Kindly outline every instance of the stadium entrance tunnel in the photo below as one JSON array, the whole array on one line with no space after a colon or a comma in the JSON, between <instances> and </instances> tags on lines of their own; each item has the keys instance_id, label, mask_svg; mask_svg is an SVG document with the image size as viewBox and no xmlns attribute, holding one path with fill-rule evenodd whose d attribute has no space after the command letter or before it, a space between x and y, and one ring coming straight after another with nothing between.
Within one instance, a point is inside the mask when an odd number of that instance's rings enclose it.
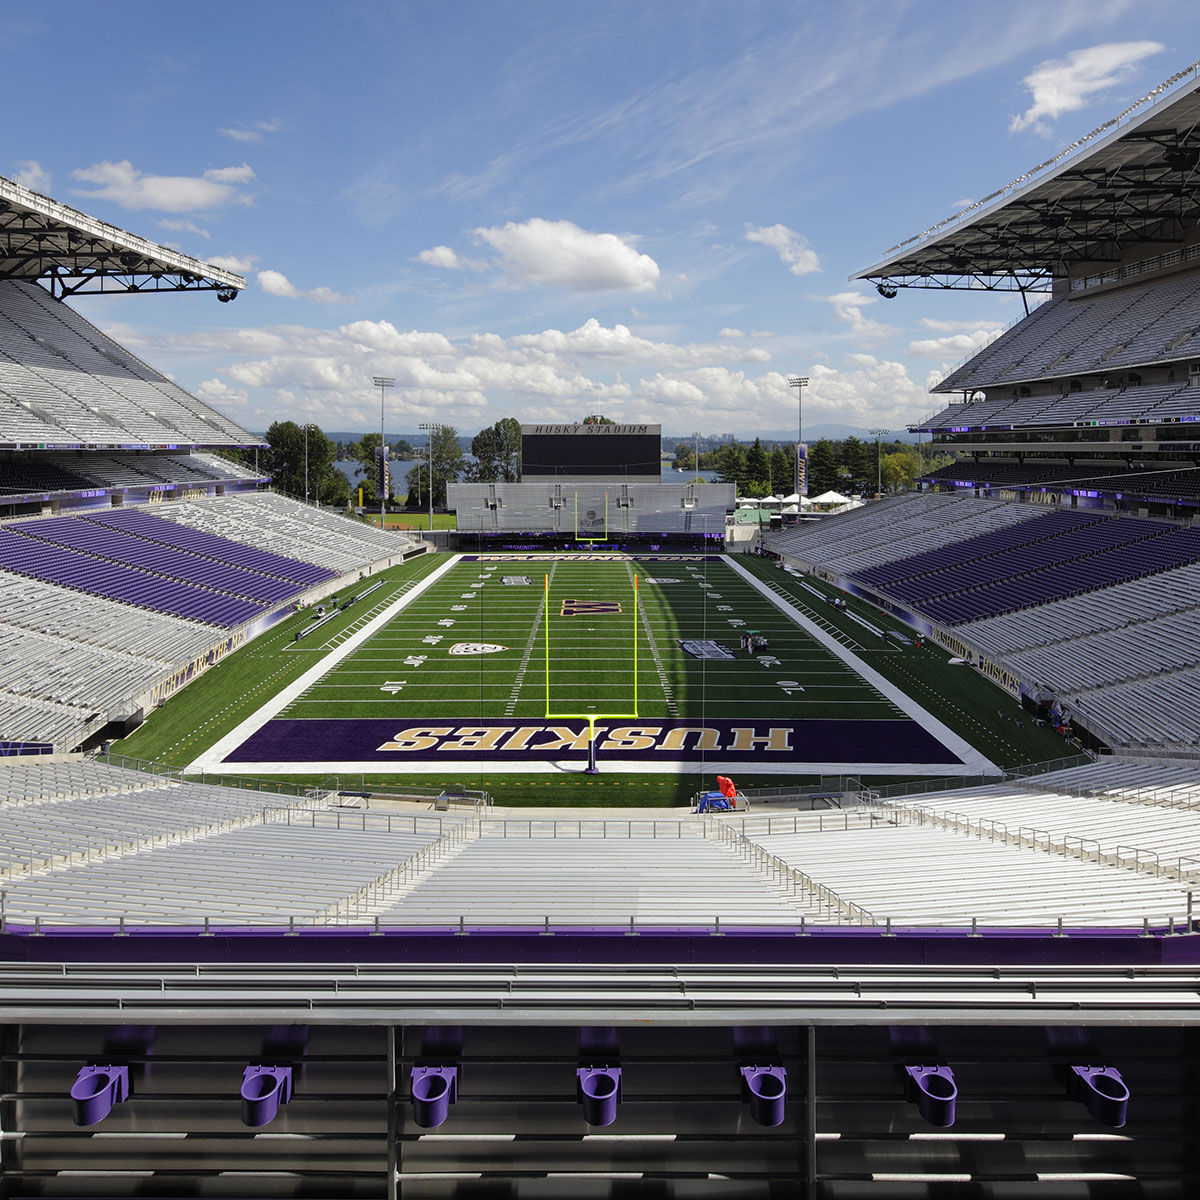
<instances>
[{"instance_id":1,"label":"stadium entrance tunnel","mask_svg":"<svg viewBox=\"0 0 1200 1200\"><path fill-rule=\"evenodd\" d=\"M1036 1172L1039 1196L1072 1198L1105 1181L1124 1181L1138 1195L1173 1195L1196 1183L1196 1142L1191 1117L1199 1034L1182 1026L747 1024L734 1006L725 1023L696 1025L667 1016L652 1024L622 1025L619 1004L600 1044L595 1028L562 1021L563 1012L547 1008L545 1022L507 1021L501 1010L478 1022L446 1027L388 1022L373 1004L361 1024L309 1022L287 1061L251 1067L284 1028L238 1023L218 1014L200 1022L139 1027L150 1036L130 1040L117 1025L15 1023L2 1028L5 1133L0 1197L125 1195L132 1180L143 1194L284 1197L311 1195L549 1197L566 1173L579 1196L891 1196L882 1180L906 1178L906 1195L934 1197L969 1180L982 1195L1017 1196Z\"/></svg>"}]
</instances>

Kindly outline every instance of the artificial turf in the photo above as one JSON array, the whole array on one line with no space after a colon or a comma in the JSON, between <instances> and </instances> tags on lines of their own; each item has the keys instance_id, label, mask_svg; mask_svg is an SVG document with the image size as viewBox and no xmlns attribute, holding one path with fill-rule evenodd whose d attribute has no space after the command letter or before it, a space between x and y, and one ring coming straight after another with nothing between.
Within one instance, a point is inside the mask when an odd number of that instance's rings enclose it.
<instances>
[{"instance_id":1,"label":"artificial turf","mask_svg":"<svg viewBox=\"0 0 1200 1200\"><path fill-rule=\"evenodd\" d=\"M286 717L381 717L411 720L544 719L549 711L616 715L633 711L633 627L637 627L637 711L641 719L782 718L900 718L895 706L717 559L581 561L530 557L461 562L288 707ZM811 578L800 580L760 559L738 557L741 563L1001 767L1051 759L1071 751L1055 733L1020 719L1016 700L929 642L923 649L879 638L852 617L858 616L877 629L906 628L852 597L844 611L827 603L833 589ZM381 573L386 587L295 647L294 632L311 614L294 615L196 680L114 749L125 754L179 764L188 763L338 645L364 617L445 562L444 556L426 555ZM500 802L512 804L680 804L712 780L706 775L482 775L475 770L449 768L444 774L415 776L387 770L352 781L485 788ZM685 640L721 642L735 653L731 659L695 658L679 645ZM813 781L813 775L782 774L744 778L745 787ZM467 641L504 646L495 653L451 657L447 648ZM767 639L755 654L738 650L740 635L751 629ZM293 782L324 782L299 764ZM635 573L639 605L632 606ZM502 583L505 576L530 583Z\"/></svg>"}]
</instances>

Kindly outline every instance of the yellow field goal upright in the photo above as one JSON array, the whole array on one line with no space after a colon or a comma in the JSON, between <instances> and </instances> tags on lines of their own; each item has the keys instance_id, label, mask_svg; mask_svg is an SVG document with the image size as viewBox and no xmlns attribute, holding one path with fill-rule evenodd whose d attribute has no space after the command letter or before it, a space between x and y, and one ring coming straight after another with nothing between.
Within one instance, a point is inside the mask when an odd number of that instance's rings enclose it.
<instances>
[{"instance_id":1,"label":"yellow field goal upright","mask_svg":"<svg viewBox=\"0 0 1200 1200\"><path fill-rule=\"evenodd\" d=\"M550 679L550 625L551 611L549 593L549 573L544 578L544 598L543 615L545 642L545 719L576 720L586 720L589 726L588 755L588 773L597 773L596 758L596 738L595 725L597 720L618 720L638 717L638 654L639 591L637 574L632 574L633 610L633 701L632 712L590 712L584 713L552 711Z\"/></svg>"}]
</instances>

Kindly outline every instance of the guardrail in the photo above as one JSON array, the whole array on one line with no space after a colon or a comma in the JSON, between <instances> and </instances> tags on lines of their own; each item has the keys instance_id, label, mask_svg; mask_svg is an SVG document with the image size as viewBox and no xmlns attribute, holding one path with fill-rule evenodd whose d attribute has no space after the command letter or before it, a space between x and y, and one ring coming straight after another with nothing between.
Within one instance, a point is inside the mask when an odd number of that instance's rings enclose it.
<instances>
[{"instance_id":1,"label":"guardrail","mask_svg":"<svg viewBox=\"0 0 1200 1200\"><path fill-rule=\"evenodd\" d=\"M805 872L795 868L730 826L719 821L706 822L705 834L712 840L722 843L763 872L776 884L782 886L790 882L792 894L804 893L810 903L826 907L831 916L835 909L852 924L875 925L879 923L873 914L856 903L845 899L832 889L814 879Z\"/></svg>"}]
</instances>

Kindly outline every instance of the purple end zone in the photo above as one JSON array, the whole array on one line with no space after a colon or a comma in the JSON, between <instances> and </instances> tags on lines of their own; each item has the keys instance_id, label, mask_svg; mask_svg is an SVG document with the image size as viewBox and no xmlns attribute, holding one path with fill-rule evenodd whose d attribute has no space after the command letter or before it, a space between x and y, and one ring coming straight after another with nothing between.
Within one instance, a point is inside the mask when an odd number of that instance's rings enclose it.
<instances>
[{"instance_id":1,"label":"purple end zone","mask_svg":"<svg viewBox=\"0 0 1200 1200\"><path fill-rule=\"evenodd\" d=\"M389 719L278 719L270 721L225 758L225 762L371 762L403 769L404 763L477 761L512 762L555 761L587 752L588 725L581 721L480 720L475 722ZM961 765L962 760L921 726L911 720L824 720L790 721L712 719L703 721L661 720L597 722L598 753L601 757L666 762L690 761L713 755L789 765L811 762L900 763Z\"/></svg>"}]
</instances>

